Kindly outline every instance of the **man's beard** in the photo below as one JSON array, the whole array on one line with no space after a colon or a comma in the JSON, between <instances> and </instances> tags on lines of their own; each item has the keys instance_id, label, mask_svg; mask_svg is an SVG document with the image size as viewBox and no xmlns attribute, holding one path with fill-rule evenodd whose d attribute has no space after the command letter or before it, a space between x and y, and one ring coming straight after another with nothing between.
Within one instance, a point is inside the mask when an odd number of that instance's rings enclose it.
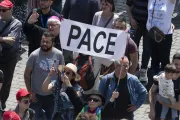
<instances>
[{"instance_id":1,"label":"man's beard","mask_svg":"<svg viewBox=\"0 0 180 120\"><path fill-rule=\"evenodd\" d=\"M47 52L51 50L53 46L52 46L48 48L49 47L43 48L45 47L41 46L41 50L45 52Z\"/></svg>"}]
</instances>

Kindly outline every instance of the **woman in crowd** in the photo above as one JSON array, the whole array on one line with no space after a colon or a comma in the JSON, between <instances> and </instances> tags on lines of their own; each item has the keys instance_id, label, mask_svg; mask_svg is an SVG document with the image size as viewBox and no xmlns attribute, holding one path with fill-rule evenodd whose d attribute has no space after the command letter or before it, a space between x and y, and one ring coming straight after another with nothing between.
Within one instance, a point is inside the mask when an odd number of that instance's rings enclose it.
<instances>
[{"instance_id":1,"label":"woman in crowd","mask_svg":"<svg viewBox=\"0 0 180 120\"><path fill-rule=\"evenodd\" d=\"M55 97L55 106L53 116L53 120L73 120L75 115L77 115L76 110L74 110L74 108L70 99L69 98L69 94L67 94L67 92L71 92L77 94L79 100L80 99L81 99L83 92L82 88L76 83L80 80L80 76L77 73L77 68L74 64L70 63L69 63L65 66L59 66L58 68L59 80L54 80L52 83L51 77L53 74L57 74L57 71L55 67L52 67L49 73L42 86L42 90L47 93L53 92L53 93Z\"/></svg>"},{"instance_id":2,"label":"woman in crowd","mask_svg":"<svg viewBox=\"0 0 180 120\"><path fill-rule=\"evenodd\" d=\"M170 52L172 43L173 25L171 24L172 16L174 9L176 0L149 0L148 3L148 18L146 26L147 26L147 30L149 31L149 36L151 48L151 56L152 60L151 63L151 67L154 72L158 72L160 70L164 70L165 66L170 62L169 58L170 56ZM161 63L161 67L160 65Z\"/></svg>"},{"instance_id":3,"label":"woman in crowd","mask_svg":"<svg viewBox=\"0 0 180 120\"><path fill-rule=\"evenodd\" d=\"M101 120L101 109L102 107L105 103L105 99L102 95L98 90L93 90L95 91L91 91L93 92L87 96L87 100L88 104L83 107L80 113L77 117L77 120L79 119L80 115L80 114L85 113L91 114L96 116L96 120ZM77 101L76 105L78 103Z\"/></svg>"},{"instance_id":4,"label":"woman in crowd","mask_svg":"<svg viewBox=\"0 0 180 120\"><path fill-rule=\"evenodd\" d=\"M112 24L115 19L118 18L118 15L117 15L113 13L115 10L114 0L102 0L100 1L101 3L101 7L102 11L96 12L93 19L92 25L98 26L106 28L112 28L113 26Z\"/></svg>"},{"instance_id":5,"label":"woman in crowd","mask_svg":"<svg viewBox=\"0 0 180 120\"><path fill-rule=\"evenodd\" d=\"M93 25L106 28L113 28L113 21L118 18L118 15L116 14L114 14L115 9L114 0L100 0L101 4L101 10L103 11L96 12L93 19L92 25ZM113 70L114 72L114 64L112 64L108 67L105 67L103 64L101 67L101 75L104 75L112 72Z\"/></svg>"}]
</instances>

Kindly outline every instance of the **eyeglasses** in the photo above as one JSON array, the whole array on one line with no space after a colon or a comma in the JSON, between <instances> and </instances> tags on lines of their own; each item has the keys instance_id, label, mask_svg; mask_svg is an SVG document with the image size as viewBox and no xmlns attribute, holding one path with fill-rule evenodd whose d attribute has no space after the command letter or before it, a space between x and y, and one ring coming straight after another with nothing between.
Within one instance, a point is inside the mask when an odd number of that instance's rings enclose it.
<instances>
[{"instance_id":1,"label":"eyeglasses","mask_svg":"<svg viewBox=\"0 0 180 120\"><path fill-rule=\"evenodd\" d=\"M23 100L22 102L25 104L29 104L31 102L28 100Z\"/></svg>"},{"instance_id":2,"label":"eyeglasses","mask_svg":"<svg viewBox=\"0 0 180 120\"><path fill-rule=\"evenodd\" d=\"M0 12L5 12L11 9L0 9Z\"/></svg>"},{"instance_id":3,"label":"eyeglasses","mask_svg":"<svg viewBox=\"0 0 180 120\"><path fill-rule=\"evenodd\" d=\"M96 98L88 98L88 102L92 102L90 101L96 102L100 102L100 100Z\"/></svg>"}]
</instances>

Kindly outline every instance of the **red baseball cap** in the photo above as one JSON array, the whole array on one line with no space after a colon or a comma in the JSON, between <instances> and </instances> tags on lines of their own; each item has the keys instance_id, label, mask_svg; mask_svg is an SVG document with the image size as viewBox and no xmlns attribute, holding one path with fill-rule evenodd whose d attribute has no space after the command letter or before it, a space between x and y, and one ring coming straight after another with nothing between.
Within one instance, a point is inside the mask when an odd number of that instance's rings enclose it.
<instances>
[{"instance_id":1,"label":"red baseball cap","mask_svg":"<svg viewBox=\"0 0 180 120\"><path fill-rule=\"evenodd\" d=\"M26 89L21 88L16 94L16 99L18 100L22 97L24 97L28 95L30 95L30 91L29 93Z\"/></svg>"},{"instance_id":2,"label":"red baseball cap","mask_svg":"<svg viewBox=\"0 0 180 120\"><path fill-rule=\"evenodd\" d=\"M18 114L12 111L7 111L5 112L4 112L3 116L3 120L21 120Z\"/></svg>"},{"instance_id":3,"label":"red baseball cap","mask_svg":"<svg viewBox=\"0 0 180 120\"><path fill-rule=\"evenodd\" d=\"M0 2L0 6L7 8L13 8L13 3L9 0L3 0Z\"/></svg>"}]
</instances>

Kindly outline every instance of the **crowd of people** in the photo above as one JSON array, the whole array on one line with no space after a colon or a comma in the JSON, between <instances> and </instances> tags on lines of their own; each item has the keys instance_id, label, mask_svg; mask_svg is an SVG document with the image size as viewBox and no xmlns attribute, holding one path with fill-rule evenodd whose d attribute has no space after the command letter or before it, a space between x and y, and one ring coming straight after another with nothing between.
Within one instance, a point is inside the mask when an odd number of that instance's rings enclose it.
<instances>
[{"instance_id":1,"label":"crowd of people","mask_svg":"<svg viewBox=\"0 0 180 120\"><path fill-rule=\"evenodd\" d=\"M0 0L0 92L0 117L4 120L119 120L121 119L134 120L134 113L145 101L149 92L150 111L148 116L152 120L179 120L180 100L180 53L175 53L171 63L169 59L172 42L172 37L175 26L172 23L172 16L175 6L176 0L150 0L146 1L142 0L126 0L126 8L131 27L128 31L126 19L122 16L115 13L115 7L114 0L66 0L63 8L61 0ZM62 19L68 19L79 22L104 28L120 30L128 35L124 56L118 60L111 60L67 50L62 49L60 38L61 31L60 31ZM7 98L8 99L14 72L18 59L18 53L21 48L21 40L28 40L28 57L24 74L24 80L26 87L18 90L16 94L17 106L5 112ZM153 83L151 89L145 89L148 82L147 72L150 58L152 59L151 62L150 72L152 73L153 79L148 79ZM139 52L138 50L141 37L143 37L143 45L142 62L139 64Z\"/></svg>"}]
</instances>

